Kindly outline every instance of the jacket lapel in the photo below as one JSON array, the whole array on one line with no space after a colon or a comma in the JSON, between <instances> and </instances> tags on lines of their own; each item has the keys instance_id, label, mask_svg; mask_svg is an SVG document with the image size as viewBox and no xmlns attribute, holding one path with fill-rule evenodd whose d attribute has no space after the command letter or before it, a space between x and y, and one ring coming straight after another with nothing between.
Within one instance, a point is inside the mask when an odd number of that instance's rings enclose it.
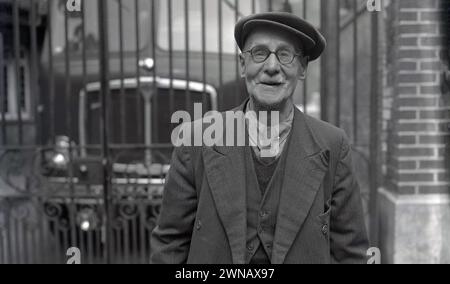
<instances>
[{"instance_id":1,"label":"jacket lapel","mask_svg":"<svg viewBox=\"0 0 450 284\"><path fill-rule=\"evenodd\" d=\"M306 116L295 108L294 120L290 140L288 145L284 180L281 194L276 228L273 245L272 264L279 264L283 263L288 252L305 220L314 201L328 167L328 164L325 153L316 141L306 122Z\"/></svg>"},{"instance_id":2,"label":"jacket lapel","mask_svg":"<svg viewBox=\"0 0 450 284\"><path fill-rule=\"evenodd\" d=\"M227 235L232 253L233 264L245 264L245 258L246 234L247 214L246 210L245 177L245 158L244 147L237 147L216 146L212 147L204 147L203 154L206 175L218 213ZM243 110L244 105L232 111ZM245 121L238 121L238 123L245 123Z\"/></svg>"}]
</instances>

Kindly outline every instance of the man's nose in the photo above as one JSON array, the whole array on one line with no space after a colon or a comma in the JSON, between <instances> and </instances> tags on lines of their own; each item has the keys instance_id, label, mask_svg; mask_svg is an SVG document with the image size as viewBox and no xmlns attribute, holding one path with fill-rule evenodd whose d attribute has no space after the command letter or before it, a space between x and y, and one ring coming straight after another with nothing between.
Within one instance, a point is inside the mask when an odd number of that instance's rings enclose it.
<instances>
[{"instance_id":1,"label":"man's nose","mask_svg":"<svg viewBox=\"0 0 450 284\"><path fill-rule=\"evenodd\" d=\"M279 73L280 71L280 64L275 54L273 52L267 59L265 63L265 72L269 74L269 75L273 75Z\"/></svg>"}]
</instances>

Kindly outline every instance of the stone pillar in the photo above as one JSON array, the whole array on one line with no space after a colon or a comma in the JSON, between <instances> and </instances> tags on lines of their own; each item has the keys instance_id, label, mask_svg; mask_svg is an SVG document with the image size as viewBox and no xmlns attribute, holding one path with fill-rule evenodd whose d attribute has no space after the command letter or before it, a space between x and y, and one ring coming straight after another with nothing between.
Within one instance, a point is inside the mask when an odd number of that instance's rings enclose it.
<instances>
[{"instance_id":1,"label":"stone pillar","mask_svg":"<svg viewBox=\"0 0 450 284\"><path fill-rule=\"evenodd\" d=\"M380 231L379 236L382 258L385 263L450 263L450 177L449 173L450 163L450 94L443 79L443 75L449 64L445 22L449 16L446 5L447 0L392 0L386 8L386 60L387 64L385 93L389 95L384 106L387 130L386 134L385 185L379 192Z\"/></svg>"}]
</instances>

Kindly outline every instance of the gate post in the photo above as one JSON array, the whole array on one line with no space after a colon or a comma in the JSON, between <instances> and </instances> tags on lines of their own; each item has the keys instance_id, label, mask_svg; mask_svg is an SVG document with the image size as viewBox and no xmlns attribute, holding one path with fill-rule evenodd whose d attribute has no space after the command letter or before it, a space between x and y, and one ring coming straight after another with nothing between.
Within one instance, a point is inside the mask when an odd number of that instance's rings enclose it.
<instances>
[{"instance_id":1,"label":"gate post","mask_svg":"<svg viewBox=\"0 0 450 284\"><path fill-rule=\"evenodd\" d=\"M385 109L390 112L387 122L386 181L385 188L379 192L380 228L380 247L384 263L450 263L450 177L450 130L447 126L450 122L450 97L441 88L443 83L441 75L445 68L445 60L441 55L445 48L445 28L447 0L430 1L416 0L399 0L390 2L387 11L389 25L386 32L390 42L388 57L386 95L390 92L390 102L385 104Z\"/></svg>"}]
</instances>

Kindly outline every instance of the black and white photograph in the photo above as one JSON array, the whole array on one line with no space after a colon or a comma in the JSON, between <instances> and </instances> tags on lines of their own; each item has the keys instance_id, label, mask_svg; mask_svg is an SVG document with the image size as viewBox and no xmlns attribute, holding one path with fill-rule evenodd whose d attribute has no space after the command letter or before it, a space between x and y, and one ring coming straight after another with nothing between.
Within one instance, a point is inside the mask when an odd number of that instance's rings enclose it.
<instances>
[{"instance_id":1,"label":"black and white photograph","mask_svg":"<svg viewBox=\"0 0 450 284\"><path fill-rule=\"evenodd\" d=\"M450 264L450 0L0 0L0 264L115 264L182 265L165 273L173 280L256 279L278 279L282 264Z\"/></svg>"}]
</instances>

